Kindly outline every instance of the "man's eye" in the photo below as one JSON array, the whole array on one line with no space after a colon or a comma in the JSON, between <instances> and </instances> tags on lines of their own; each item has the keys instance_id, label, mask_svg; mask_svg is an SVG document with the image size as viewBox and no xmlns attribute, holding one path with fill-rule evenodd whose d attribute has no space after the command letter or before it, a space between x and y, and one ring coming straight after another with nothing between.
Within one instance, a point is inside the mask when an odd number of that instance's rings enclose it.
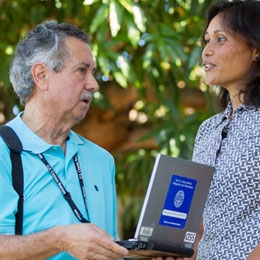
<instances>
[{"instance_id":1,"label":"man's eye","mask_svg":"<svg viewBox=\"0 0 260 260\"><path fill-rule=\"evenodd\" d=\"M79 72L83 74L85 74L87 70L88 69L81 67L83 68L79 68Z\"/></svg>"}]
</instances>

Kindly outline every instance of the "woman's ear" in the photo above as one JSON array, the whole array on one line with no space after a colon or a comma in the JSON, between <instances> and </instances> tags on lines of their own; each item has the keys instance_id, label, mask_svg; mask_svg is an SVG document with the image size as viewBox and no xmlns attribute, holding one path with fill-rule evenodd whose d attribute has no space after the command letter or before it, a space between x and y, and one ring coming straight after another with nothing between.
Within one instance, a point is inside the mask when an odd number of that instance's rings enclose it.
<instances>
[{"instance_id":1,"label":"woman's ear","mask_svg":"<svg viewBox=\"0 0 260 260\"><path fill-rule=\"evenodd\" d=\"M255 49L254 52L254 56L253 57L255 58L252 60L258 62L260 59L260 51L257 49Z\"/></svg>"},{"instance_id":2,"label":"woman's ear","mask_svg":"<svg viewBox=\"0 0 260 260\"><path fill-rule=\"evenodd\" d=\"M43 63L34 63L31 69L31 71L36 87L37 87L43 90L47 88L48 85L47 82L48 67Z\"/></svg>"}]
</instances>

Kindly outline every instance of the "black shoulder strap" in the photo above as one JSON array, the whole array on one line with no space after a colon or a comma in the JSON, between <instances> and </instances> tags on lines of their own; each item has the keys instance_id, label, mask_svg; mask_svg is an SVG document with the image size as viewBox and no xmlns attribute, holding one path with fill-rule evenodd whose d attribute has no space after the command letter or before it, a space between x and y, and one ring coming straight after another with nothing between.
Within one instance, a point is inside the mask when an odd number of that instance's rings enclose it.
<instances>
[{"instance_id":1,"label":"black shoulder strap","mask_svg":"<svg viewBox=\"0 0 260 260\"><path fill-rule=\"evenodd\" d=\"M12 176L13 184L14 188L19 195L18 206L18 211L16 214L16 219L15 234L20 235L22 235L23 219L23 169L22 165L21 156L20 155L23 148L19 138L18 137L14 131L9 127L5 125L4 126L0 126L0 134L10 150L10 156L12 164Z\"/></svg>"}]
</instances>

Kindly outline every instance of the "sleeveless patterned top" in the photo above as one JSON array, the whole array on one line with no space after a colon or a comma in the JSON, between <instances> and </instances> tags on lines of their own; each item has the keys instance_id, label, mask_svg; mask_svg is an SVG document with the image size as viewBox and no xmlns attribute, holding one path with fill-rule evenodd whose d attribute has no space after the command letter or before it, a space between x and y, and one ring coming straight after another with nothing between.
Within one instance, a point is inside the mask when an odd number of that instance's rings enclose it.
<instances>
[{"instance_id":1,"label":"sleeveless patterned top","mask_svg":"<svg viewBox=\"0 0 260 260\"><path fill-rule=\"evenodd\" d=\"M215 171L203 216L204 232L198 248L197 260L243 260L247 257L260 241L260 109L246 107L242 105L235 110L232 120L229 119L232 109L231 102L224 111L208 119L202 123L196 136L193 157L193 161L209 165L215 167Z\"/></svg>"}]
</instances>

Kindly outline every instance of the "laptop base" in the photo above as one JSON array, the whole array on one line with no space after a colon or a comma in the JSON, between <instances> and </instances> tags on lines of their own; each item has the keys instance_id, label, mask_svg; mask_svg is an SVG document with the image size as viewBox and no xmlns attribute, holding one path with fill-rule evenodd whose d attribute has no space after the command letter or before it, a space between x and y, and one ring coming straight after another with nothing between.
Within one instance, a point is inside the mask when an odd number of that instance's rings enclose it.
<instances>
[{"instance_id":1,"label":"laptop base","mask_svg":"<svg viewBox=\"0 0 260 260\"><path fill-rule=\"evenodd\" d=\"M162 243L134 240L124 240L120 241L116 241L116 244L117 243L129 250L129 254L128 254L127 258L136 258L134 259L142 258L161 257L165 257L169 256L174 257L190 257L192 256L194 252L193 248L188 248L176 245L170 245Z\"/></svg>"}]
</instances>

